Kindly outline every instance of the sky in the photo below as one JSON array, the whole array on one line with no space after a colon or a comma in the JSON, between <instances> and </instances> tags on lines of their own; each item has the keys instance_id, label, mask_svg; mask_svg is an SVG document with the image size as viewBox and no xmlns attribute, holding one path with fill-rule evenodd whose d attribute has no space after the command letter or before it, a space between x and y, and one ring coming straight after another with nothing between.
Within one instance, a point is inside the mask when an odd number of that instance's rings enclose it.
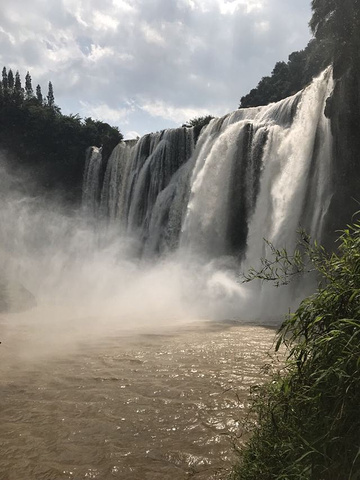
<instances>
[{"instance_id":1,"label":"sky","mask_svg":"<svg viewBox=\"0 0 360 480\"><path fill-rule=\"evenodd\" d=\"M238 108L240 98L254 88L262 77L270 74L277 61L286 60L291 52L304 48L311 37L308 25L311 15L310 0L31 0L0 0L0 66L19 71L23 82L26 72L30 72L34 89L38 83L46 96L49 80L53 84L55 100L64 114L78 114L83 118L90 117L118 126L125 138L134 138L150 132L179 126L191 118L206 115L220 116Z\"/></svg>"}]
</instances>

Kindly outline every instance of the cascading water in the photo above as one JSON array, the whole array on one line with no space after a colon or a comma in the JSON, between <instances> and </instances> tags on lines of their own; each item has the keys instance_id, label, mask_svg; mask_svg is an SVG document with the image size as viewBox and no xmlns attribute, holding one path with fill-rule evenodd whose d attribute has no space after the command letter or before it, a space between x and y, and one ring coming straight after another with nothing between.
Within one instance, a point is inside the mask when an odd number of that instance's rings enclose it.
<instances>
[{"instance_id":1,"label":"cascading water","mask_svg":"<svg viewBox=\"0 0 360 480\"><path fill-rule=\"evenodd\" d=\"M127 231L138 235L144 243L149 236L148 233L155 204L160 194L169 184L176 171L191 157L194 147L194 137L192 129L178 129L159 132L151 135L146 135L136 143L132 142L120 143L113 151L107 163L101 194L96 191L89 197L89 202L84 194L85 205L93 206L94 198L98 197L98 211L102 217L107 217L112 223L119 222ZM98 156L93 153L89 158L86 168L84 192L92 191L91 184L95 190L100 183L92 178L92 173L96 171L99 179L101 169L98 165Z\"/></svg>"},{"instance_id":2,"label":"cascading water","mask_svg":"<svg viewBox=\"0 0 360 480\"><path fill-rule=\"evenodd\" d=\"M122 143L116 147L107 164L101 195L97 191L100 173L98 152L90 156L84 179L84 200L94 209L94 199L98 198L97 210L119 228L123 236L130 234L138 239L146 257L176 250L178 258L202 258L203 262L226 262L226 269L243 270L257 266L266 253L265 238L277 246L291 250L295 247L299 225L304 228L315 238L320 240L331 196L329 175L331 167L332 141L329 122L324 115L325 102L332 90L331 72L329 68L307 88L291 97L267 106L238 110L224 117L212 120L202 132L195 145L193 128L180 128L143 136L136 144Z\"/></svg>"},{"instance_id":3,"label":"cascading water","mask_svg":"<svg viewBox=\"0 0 360 480\"><path fill-rule=\"evenodd\" d=\"M96 215L98 210L98 202L101 188L100 181L100 176L102 160L101 149L94 147L90 147L88 151L86 156L84 176L83 193L82 200L83 204L86 208L87 212Z\"/></svg>"},{"instance_id":4,"label":"cascading water","mask_svg":"<svg viewBox=\"0 0 360 480\"><path fill-rule=\"evenodd\" d=\"M179 244L182 251L191 250L209 258L235 254L245 256L249 265L255 263L264 254L263 237L277 244L291 248L294 244L297 228L301 223L315 238L321 238L323 220L327 210L330 195L327 178L331 164L331 137L328 121L323 114L325 102L332 90L331 73L326 71L302 92L269 106L238 110L222 118L213 120L203 131L194 148L194 130L182 128L144 136L136 145L121 144L116 147L108 162L98 209L113 222L121 224L124 230L139 234L148 253L172 249ZM100 174L99 152L95 151L89 158L84 179L84 201L93 208L95 199L100 197L98 191L99 180L94 177Z\"/></svg>"},{"instance_id":5,"label":"cascading water","mask_svg":"<svg viewBox=\"0 0 360 480\"><path fill-rule=\"evenodd\" d=\"M255 265L264 252L264 238L279 246L285 247L291 250L295 244L298 229L300 225L306 229L312 237L321 240L324 216L327 212L330 197L329 184L329 175L331 164L331 149L332 141L329 122L324 115L325 102L332 90L332 82L328 70L300 94L280 102L281 108L288 103L287 108L292 109L294 101L299 103L290 127L285 128L280 125L272 124L268 126L268 139L262 160L261 186L254 213L249 224L248 247L246 254L248 264ZM267 120L269 112L265 111L259 121Z\"/></svg>"},{"instance_id":6,"label":"cascading water","mask_svg":"<svg viewBox=\"0 0 360 480\"><path fill-rule=\"evenodd\" d=\"M321 238L322 220L326 212L328 185L325 177L331 163L331 137L327 120L323 115L325 101L331 91L329 75L327 71L304 91L273 105L256 109L246 110L238 120L236 112L228 117L226 122L221 119L214 121L204 133L210 144L206 152L198 150L191 188L191 194L181 240L182 245L206 250L211 256L237 251L246 254L248 265L253 265L263 256L264 238L274 243L291 249L294 245L297 229L300 223L316 238ZM248 111L250 118L243 119ZM307 196L313 203L305 202Z\"/></svg>"}]
</instances>

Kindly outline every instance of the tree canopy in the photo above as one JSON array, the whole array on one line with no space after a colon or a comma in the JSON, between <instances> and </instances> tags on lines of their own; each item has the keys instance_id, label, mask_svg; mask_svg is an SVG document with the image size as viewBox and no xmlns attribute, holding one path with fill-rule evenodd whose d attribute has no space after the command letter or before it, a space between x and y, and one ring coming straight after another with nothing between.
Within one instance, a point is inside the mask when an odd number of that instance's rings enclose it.
<instances>
[{"instance_id":1,"label":"tree canopy","mask_svg":"<svg viewBox=\"0 0 360 480\"><path fill-rule=\"evenodd\" d=\"M323 41L313 39L308 44L304 50L292 52L289 56L287 62L281 61L276 63L274 68L270 76L266 76L261 79L256 88L252 89L249 93L241 98L239 108L259 106L278 101L296 93L310 83L312 79L331 63L331 57L328 45Z\"/></svg>"},{"instance_id":2,"label":"tree canopy","mask_svg":"<svg viewBox=\"0 0 360 480\"><path fill-rule=\"evenodd\" d=\"M11 70L2 69L2 81L0 81L0 147L15 155L19 162L32 168L35 177L39 178L44 187L48 189L61 189L67 192L67 196L76 199L80 199L82 177L86 150L89 146L103 146L103 154L106 158L123 137L117 127L112 127L106 123L88 118L83 120L77 115L64 115L56 104L54 94L53 85L49 81L47 99L43 98L40 85L36 86L36 94L34 95L30 73L28 71L25 78L25 88L22 88L20 75L16 71L15 80Z\"/></svg>"},{"instance_id":3,"label":"tree canopy","mask_svg":"<svg viewBox=\"0 0 360 480\"><path fill-rule=\"evenodd\" d=\"M214 117L210 115L206 115L208 116L204 116L196 117L187 121L187 122L182 125L182 127L190 128L193 127L198 127L202 128L208 124Z\"/></svg>"},{"instance_id":4,"label":"tree canopy","mask_svg":"<svg viewBox=\"0 0 360 480\"><path fill-rule=\"evenodd\" d=\"M210 123L210 122L214 117L210 115L206 115L208 116L203 116L192 118L182 125L182 127L189 128L194 128L194 133L195 141L197 141L201 131L204 127Z\"/></svg>"},{"instance_id":5,"label":"tree canopy","mask_svg":"<svg viewBox=\"0 0 360 480\"><path fill-rule=\"evenodd\" d=\"M360 72L360 0L312 0L312 7L313 13L309 25L314 35L304 50L294 52L288 56L288 62L277 62L270 76L263 77L255 88L241 98L239 108L258 106L278 101L297 92L303 88L326 67L332 63L334 67L334 77L338 79L347 68L354 68Z\"/></svg>"},{"instance_id":6,"label":"tree canopy","mask_svg":"<svg viewBox=\"0 0 360 480\"><path fill-rule=\"evenodd\" d=\"M331 59L334 63L335 75L342 73L343 69L354 65L358 70L360 66L360 0L312 0L312 6L313 14L309 24L316 39L326 43L331 55Z\"/></svg>"}]
</instances>

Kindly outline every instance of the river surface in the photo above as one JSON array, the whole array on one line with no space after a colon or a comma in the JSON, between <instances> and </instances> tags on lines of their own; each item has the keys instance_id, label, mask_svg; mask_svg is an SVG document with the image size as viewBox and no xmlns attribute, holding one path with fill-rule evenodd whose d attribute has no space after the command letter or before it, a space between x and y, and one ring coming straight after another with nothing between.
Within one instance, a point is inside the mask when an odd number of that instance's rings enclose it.
<instances>
[{"instance_id":1,"label":"river surface","mask_svg":"<svg viewBox=\"0 0 360 480\"><path fill-rule=\"evenodd\" d=\"M171 328L143 328L139 331L117 330L87 335L86 320L68 327L65 334L56 322L50 323L48 311L47 323L38 323L26 314L9 315L0 318L0 334L2 342L0 349L0 480L100 479L165 479L178 480L191 478L198 480L225 479L234 460L233 437L242 433L241 425L247 414L247 399L250 386L262 381L261 366L268 361L267 355L273 344L274 330L270 328L240 325L233 322L218 323L199 321Z\"/></svg>"}]
</instances>

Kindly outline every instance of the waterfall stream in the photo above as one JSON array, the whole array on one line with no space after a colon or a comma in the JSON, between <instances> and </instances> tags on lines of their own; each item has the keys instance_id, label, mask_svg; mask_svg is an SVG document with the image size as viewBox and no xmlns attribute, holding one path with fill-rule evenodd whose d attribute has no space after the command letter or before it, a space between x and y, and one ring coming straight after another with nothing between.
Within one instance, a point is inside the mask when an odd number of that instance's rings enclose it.
<instances>
[{"instance_id":1,"label":"waterfall stream","mask_svg":"<svg viewBox=\"0 0 360 480\"><path fill-rule=\"evenodd\" d=\"M324 115L325 102L332 90L331 72L327 70L306 89L277 103L262 107L238 110L224 117L212 120L195 144L193 128L178 128L144 136L134 146L123 142L117 146L108 160L104 180L100 181L99 150L94 148L88 158L84 181L84 205L92 211L97 198L97 210L111 222L121 225L123 233L135 234L140 238L147 252L165 252L179 246L183 250L193 250L210 258L226 255L240 255L252 262L261 256L264 237L271 241L292 247L299 224L303 225L314 238L321 239L323 222L328 207L330 194L328 176L331 165L331 135L328 121Z\"/></svg>"},{"instance_id":2,"label":"waterfall stream","mask_svg":"<svg viewBox=\"0 0 360 480\"><path fill-rule=\"evenodd\" d=\"M118 228L120 237L130 236L137 241L139 253L148 258L157 255L176 254L178 259L195 258L208 262L221 262L238 271L259 266L259 260L268 253L264 238L279 248L286 247L290 252L295 248L298 228L304 228L314 239L321 241L331 196L330 176L332 161L332 138L328 119L324 115L325 102L334 88L329 68L302 91L277 103L266 106L238 110L224 117L212 120L202 131L199 138L194 139L194 128L180 128L146 135L134 144L122 143L115 148L106 165L99 166L99 150L94 148L89 154L84 181L84 208L96 214L99 218ZM100 177L102 168L105 172L103 182Z\"/></svg>"}]
</instances>

